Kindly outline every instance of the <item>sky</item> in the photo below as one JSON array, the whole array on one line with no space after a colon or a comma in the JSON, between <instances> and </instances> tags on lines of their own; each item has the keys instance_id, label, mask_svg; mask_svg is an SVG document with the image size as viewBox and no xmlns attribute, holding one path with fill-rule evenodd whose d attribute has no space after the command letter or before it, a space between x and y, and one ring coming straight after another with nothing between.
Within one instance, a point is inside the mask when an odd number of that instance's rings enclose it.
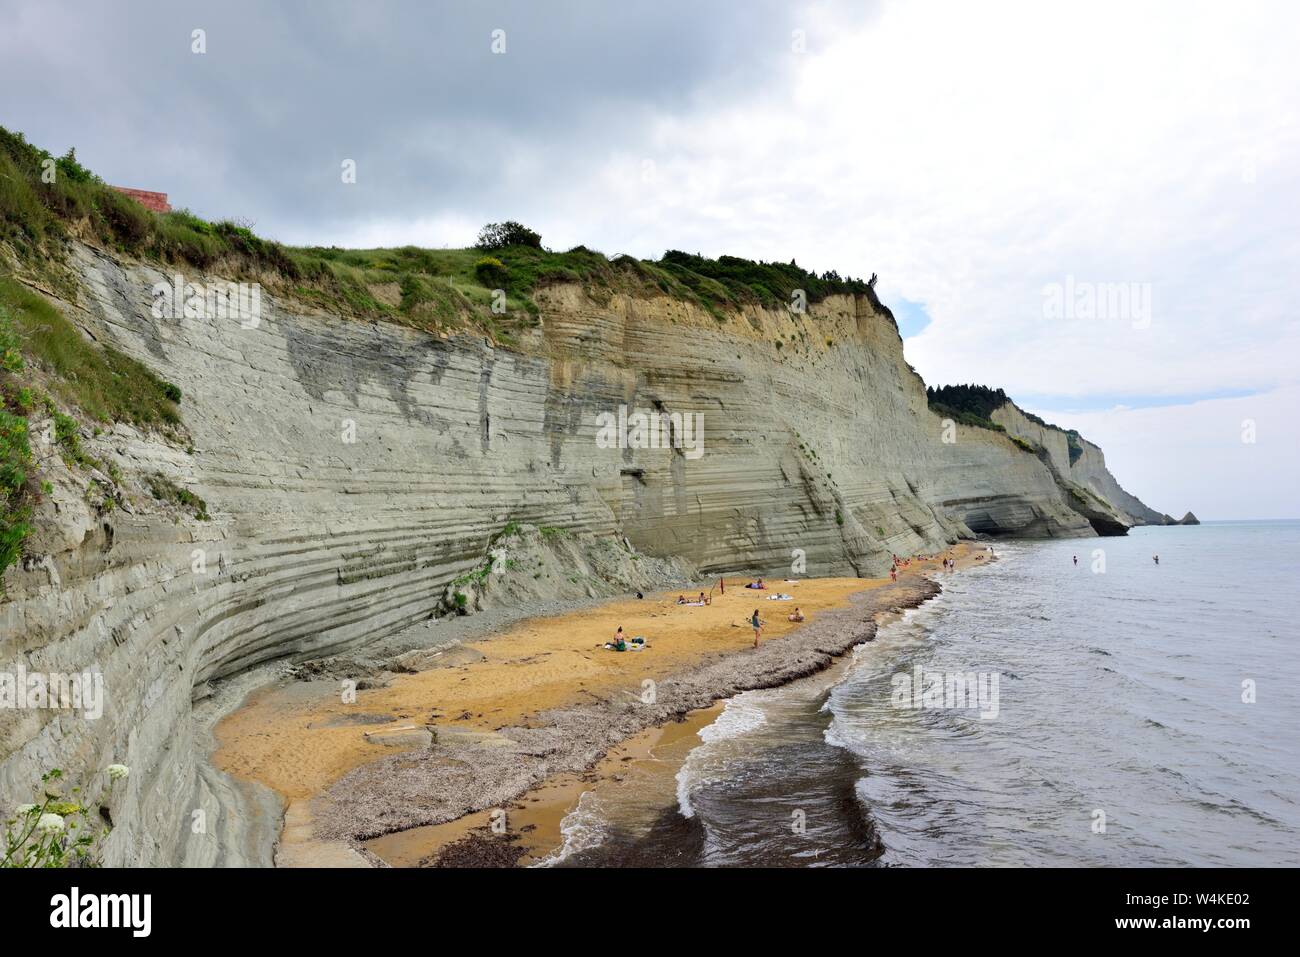
<instances>
[{"instance_id":1,"label":"sky","mask_svg":"<svg viewBox=\"0 0 1300 957\"><path fill-rule=\"evenodd\" d=\"M251 220L260 234L294 244L467 246L484 222L515 218L538 230L551 249L578 245L655 259L667 249L784 261L861 277L878 274L880 296L897 311L908 359L928 383L978 382L1003 388L1025 408L1099 443L1120 483L1159 511L1217 519L1300 517L1296 491L1300 469L1300 232L1293 221L1300 206L1300 3L1022 3L663 0L645 4L592 2L191 2L136 0L131 5L5 0L0 46L0 123L57 154L75 145L79 159L112 183L159 190L204 217ZM353 160L357 182L342 183L341 166Z\"/></svg>"}]
</instances>

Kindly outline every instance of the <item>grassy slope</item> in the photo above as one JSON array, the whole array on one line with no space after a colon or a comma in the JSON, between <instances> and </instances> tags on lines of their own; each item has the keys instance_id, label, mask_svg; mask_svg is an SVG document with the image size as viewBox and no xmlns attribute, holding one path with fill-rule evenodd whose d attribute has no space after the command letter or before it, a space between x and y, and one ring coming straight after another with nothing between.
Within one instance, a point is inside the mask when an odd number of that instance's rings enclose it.
<instances>
[{"instance_id":1,"label":"grassy slope","mask_svg":"<svg viewBox=\"0 0 1300 957\"><path fill-rule=\"evenodd\" d=\"M54 418L56 443L68 467L84 469L103 468L114 475L114 468L84 453L81 443L81 422L65 409L97 423L129 422L143 428L154 428L180 437L179 389L159 379L150 369L112 348L93 344L50 302L11 277L0 277L0 574L22 555L33 505L41 500L42 484L35 465L29 439L31 416L42 413Z\"/></svg>"},{"instance_id":2,"label":"grassy slope","mask_svg":"<svg viewBox=\"0 0 1300 957\"><path fill-rule=\"evenodd\" d=\"M181 436L178 388L161 380L145 366L110 347L94 344L48 300L11 275L10 266L71 296L76 290L62 262L62 244L70 233L87 229L98 238L116 237L118 244L139 243L151 235L163 242L168 227L151 234L151 216L136 203L105 188L70 156L56 160L0 128L0 256L0 574L22 556L33 507L45 491L32 454L29 435L32 416L40 413L54 418L56 444L69 467L114 469L84 453L81 443L81 419L104 424L127 422Z\"/></svg>"},{"instance_id":3,"label":"grassy slope","mask_svg":"<svg viewBox=\"0 0 1300 957\"><path fill-rule=\"evenodd\" d=\"M231 278L252 277L285 293L342 315L386 319L431 329L475 325L509 342L513 329L533 323L537 312L532 296L539 287L556 282L581 282L597 294L619 291L649 295L666 294L698 303L722 321L734 309L749 304L784 305L799 288L813 304L835 293L874 294L867 283L828 272L818 277L794 264L764 263L726 256L713 260L672 250L655 262L623 256L612 259L581 246L562 253L529 246L513 246L491 251L505 266L505 279L482 280L475 267L484 253L476 249L423 249L415 247L363 250L316 247L292 248L256 237L249 229L232 222L209 223L183 210L157 215L107 186L70 155L57 159L0 126L0 239L15 248L20 261L35 263L56 253L71 232L125 253L221 273ZM506 312L501 316L491 310L494 287L507 292ZM48 282L60 282L56 265L44 270Z\"/></svg>"}]
</instances>

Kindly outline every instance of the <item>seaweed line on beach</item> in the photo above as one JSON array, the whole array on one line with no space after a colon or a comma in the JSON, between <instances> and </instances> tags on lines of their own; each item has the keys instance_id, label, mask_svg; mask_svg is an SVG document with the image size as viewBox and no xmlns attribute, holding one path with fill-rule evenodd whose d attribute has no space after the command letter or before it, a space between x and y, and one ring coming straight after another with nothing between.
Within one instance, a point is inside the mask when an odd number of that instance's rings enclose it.
<instances>
[{"instance_id":1,"label":"seaweed line on beach","mask_svg":"<svg viewBox=\"0 0 1300 957\"><path fill-rule=\"evenodd\" d=\"M641 687L629 688L626 694L541 712L533 725L504 727L485 742L435 742L427 748L390 755L354 768L313 800L315 839L344 841L356 846L369 839L423 825L443 823L476 811L503 806L555 774L584 772L596 764L609 749L646 728L682 719L690 712L745 691L776 687L823 670L852 647L875 638L878 616L917 607L940 592L940 585L927 578L916 577L854 595L847 607L829 611L804 628L752 650L713 657L694 667L659 681L651 702L643 702Z\"/></svg>"}]
</instances>

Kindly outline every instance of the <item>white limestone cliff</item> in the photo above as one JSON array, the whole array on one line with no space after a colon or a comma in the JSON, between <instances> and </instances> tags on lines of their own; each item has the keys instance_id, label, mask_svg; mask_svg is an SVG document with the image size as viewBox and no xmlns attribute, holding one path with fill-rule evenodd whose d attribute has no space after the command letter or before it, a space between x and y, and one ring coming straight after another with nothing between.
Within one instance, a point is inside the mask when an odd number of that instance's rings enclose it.
<instances>
[{"instance_id":1,"label":"white limestone cliff","mask_svg":"<svg viewBox=\"0 0 1300 957\"><path fill-rule=\"evenodd\" d=\"M449 583L482 567L492 537L511 521L564 530L577 542L672 560L689 573L786 572L802 557L808 575L885 573L891 555L927 552L971 534L1062 536L1115 532L1156 515L1118 486L1094 445L1071 463L1066 435L1000 409L1008 434L956 425L951 431L927 406L924 383L906 363L896 326L868 297L832 296L802 316L755 307L724 322L679 299L594 298L575 284L540 291L541 322L516 349L504 349L469 333L443 339L402 326L340 318L265 295L260 323L154 319L150 286L168 279L159 269L79 245L73 257L82 285L79 301L58 303L88 334L138 359L181 387L191 450L120 425L84 443L121 470L123 507L106 513L85 503L87 480L43 450L58 481L39 509L27 560L7 570L0 610L0 667L22 660L30 670L102 672L108 694L105 715L96 721L46 710L0 713L0 806L27 799L34 769L58 766L76 775L118 762L133 769L116 796L107 862L114 864L232 864L266 861L278 805L262 789L240 785L207 766L208 733L193 711L218 683L269 661L310 659L379 641L443 611ZM675 449L608 449L597 443L598 415L619 408L702 415L702 455ZM162 507L139 493L143 476L159 474L205 499L210 520ZM1008 436L1021 436L1044 452L1027 452Z\"/></svg>"}]
</instances>

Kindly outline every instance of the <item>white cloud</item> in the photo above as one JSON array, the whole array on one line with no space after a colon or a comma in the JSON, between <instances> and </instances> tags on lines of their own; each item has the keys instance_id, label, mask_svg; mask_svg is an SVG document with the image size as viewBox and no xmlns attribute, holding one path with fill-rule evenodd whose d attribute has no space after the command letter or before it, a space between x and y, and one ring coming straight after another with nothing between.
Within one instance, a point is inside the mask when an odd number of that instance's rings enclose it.
<instances>
[{"instance_id":1,"label":"white cloud","mask_svg":"<svg viewBox=\"0 0 1300 957\"><path fill-rule=\"evenodd\" d=\"M648 114L640 134L595 144L582 140L529 157L527 143L514 143L506 191L559 249L579 242L608 251L656 256L666 248L797 261L813 268L881 277L881 292L925 303L934 324L908 344L909 358L930 382L983 381L1017 392L1068 395L1188 395L1235 389L1269 389L1295 382L1300 330L1291 307L1300 289L1292 264L1300 257L1300 239L1289 217L1300 201L1295 159L1300 148L1300 69L1289 45L1300 32L1300 6L1256 5L1250 15L1227 17L1220 6L1186 4L892 3L875 22L837 30L828 26L829 9L819 6L806 55L789 52L783 31L750 56L773 63L774 81L738 98L730 87L703 85L692 98L695 107ZM1151 322L1046 319L1042 288L1071 278L1078 283L1138 283L1151 292ZM393 242L407 241L412 230L397 228Z\"/></svg>"},{"instance_id":2,"label":"white cloud","mask_svg":"<svg viewBox=\"0 0 1300 957\"><path fill-rule=\"evenodd\" d=\"M656 257L668 248L782 260L880 280L881 296L923 303L933 322L907 343L908 358L930 383L982 382L1024 395L1068 397L1055 405L1097 408L1097 397L1202 395L1244 390L1293 398L1300 352L1300 230L1300 118L1300 3L1260 2L1233 7L1198 2L884 2L880 9L830 1L736 11L722 4L576 5L544 12L527 3L501 5L514 53L490 57L478 9L395 4L391 19L358 35L334 3L299 19L257 7L222 8L213 30L242 40L191 57L173 4L92 18L65 16L55 31L35 3L0 40L0 76L26 77L56 52L68 66L24 93L11 120L44 146L87 143L82 158L103 173L173 193L208 216L247 215L264 233L295 243L345 245L465 245L485 220L518 219L539 229L548 245ZM1185 483L1193 510L1262 456L1233 458L1195 440L1222 432L1211 402L1149 412L1181 439L1148 443L1125 462L1123 424L1147 428L1146 412L1097 413L1083 430L1105 446L1123 483L1131 472ZM1136 282L1151 291L1151 323L1045 318L1043 287L1066 282ZM1279 510L1296 464L1282 454L1255 478ZM113 94L112 120L78 92L90 84ZM339 157L359 159L359 185L339 186ZM806 29L806 53L791 50L791 30ZM1152 502L1179 508L1153 483ZM111 57L127 42L133 57Z\"/></svg>"},{"instance_id":3,"label":"white cloud","mask_svg":"<svg viewBox=\"0 0 1300 957\"><path fill-rule=\"evenodd\" d=\"M934 322L908 343L908 357L930 383L979 381L1026 394L1070 396L1187 396L1250 389L1263 397L1069 417L1107 450L1119 478L1160 507L1201 509L1211 518L1296 514L1289 492L1296 475L1294 416L1300 336L1294 305L1300 298L1297 155L1300 151L1300 61L1291 48L1300 30L1300 5L1262 3L1237 14L1204 4L924 4L889 2L879 20L790 59L788 80L737 102L697 96L707 107L658 117L641 139L582 160L567 187L546 186L571 238L611 251L656 255L666 247L776 259L858 275L880 273L882 293L925 303ZM1075 283L1139 283L1151 296L1150 323L1120 319L1048 319L1044 313L1044 285ZM1237 432L1254 407L1269 439L1244 448Z\"/></svg>"},{"instance_id":4,"label":"white cloud","mask_svg":"<svg viewBox=\"0 0 1300 957\"><path fill-rule=\"evenodd\" d=\"M1300 474L1300 385L1247 397L1204 401L1176 406L1083 413L1052 413L1052 421L1064 427L1075 428L1102 447L1109 468L1126 488L1153 508L1170 512L1178 519L1189 509L1202 519L1300 518L1300 500L1295 477Z\"/></svg>"}]
</instances>

